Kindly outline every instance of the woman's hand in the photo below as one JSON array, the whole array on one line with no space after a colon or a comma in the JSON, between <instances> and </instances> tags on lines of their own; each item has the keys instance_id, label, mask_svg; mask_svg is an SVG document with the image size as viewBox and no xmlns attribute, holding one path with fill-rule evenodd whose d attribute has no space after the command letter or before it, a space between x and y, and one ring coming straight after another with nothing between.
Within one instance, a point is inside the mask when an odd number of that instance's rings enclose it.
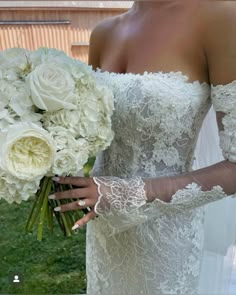
<instances>
[{"instance_id":1,"label":"woman's hand","mask_svg":"<svg viewBox=\"0 0 236 295\"><path fill-rule=\"evenodd\" d=\"M60 184L65 184L72 185L78 188L73 189L62 192L56 192L52 195L49 196L49 199L53 199L57 200L64 199L77 199L77 201L66 204L56 208L53 210L60 212L82 209L89 207L91 210L75 223L75 225L71 228L74 230L82 226L88 222L96 217L97 215L94 210L94 207L98 200L98 195L97 186L93 180L93 178L77 177L54 177L53 180Z\"/></svg>"}]
</instances>

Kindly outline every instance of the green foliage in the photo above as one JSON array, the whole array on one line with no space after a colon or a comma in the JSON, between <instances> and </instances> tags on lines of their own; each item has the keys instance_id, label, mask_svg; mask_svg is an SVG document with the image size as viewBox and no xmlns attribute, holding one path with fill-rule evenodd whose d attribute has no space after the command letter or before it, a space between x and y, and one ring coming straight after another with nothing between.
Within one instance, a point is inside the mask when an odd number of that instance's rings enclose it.
<instances>
[{"instance_id":1,"label":"green foliage","mask_svg":"<svg viewBox=\"0 0 236 295\"><path fill-rule=\"evenodd\" d=\"M23 202L19 205L15 204L9 205L4 201L0 201L0 293L7 294L80 294L86 293L85 260L85 228L81 229L75 234L65 239L54 219L54 232L52 236L46 228L42 242L37 241L37 233L25 233L25 225L32 206L32 202ZM15 274L19 274L23 275L23 283L19 285L10 283L10 277Z\"/></svg>"}]
</instances>

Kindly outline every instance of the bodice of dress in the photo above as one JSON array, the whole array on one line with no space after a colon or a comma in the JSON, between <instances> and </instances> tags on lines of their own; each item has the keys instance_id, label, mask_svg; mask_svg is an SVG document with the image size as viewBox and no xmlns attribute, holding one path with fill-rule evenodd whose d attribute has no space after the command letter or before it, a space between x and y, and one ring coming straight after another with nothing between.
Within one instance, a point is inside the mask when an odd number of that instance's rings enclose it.
<instances>
[{"instance_id":1,"label":"bodice of dress","mask_svg":"<svg viewBox=\"0 0 236 295\"><path fill-rule=\"evenodd\" d=\"M190 82L181 72L132 74L118 74L98 71L96 75L99 80L113 90L115 101L115 109L112 119L113 128L115 136L111 146L97 158L93 172L94 180L98 185L99 199L95 207L100 216L87 225L87 260L88 294L109 295L120 294L124 295L143 294L147 295L160 294L197 294L203 250L204 232L203 226L204 218L204 205L227 196L219 185L205 192L195 183L190 184L173 195L170 203L163 202L157 198L152 202L146 203L142 178L151 177L155 179L161 176L174 175L191 170L195 145L202 122L212 102L216 111L225 113L222 121L224 128L220 133L220 145L225 159L236 163L236 111L235 97L236 81L225 85L211 86L206 83Z\"/></svg>"},{"instance_id":2,"label":"bodice of dress","mask_svg":"<svg viewBox=\"0 0 236 295\"><path fill-rule=\"evenodd\" d=\"M193 82L188 82L188 78L180 72L161 73L163 72L138 74L120 74L104 72L100 71L96 73L98 79L103 83L109 86L113 90L115 102L115 109L112 120L112 124L115 136L111 145L97 160L94 170L94 174L100 175L124 177L142 176L143 177L156 177L181 173L187 171L191 168L196 140L204 117L209 109L210 105L210 87L207 83Z\"/></svg>"},{"instance_id":3,"label":"bodice of dress","mask_svg":"<svg viewBox=\"0 0 236 295\"><path fill-rule=\"evenodd\" d=\"M98 80L113 90L115 109L112 119L113 130L115 135L111 146L97 158L93 172L93 176L116 176L120 178L145 177L156 177L181 173L191 168L196 140L204 117L210 107L210 87L207 83L193 82L188 82L188 78L179 72L166 73L118 74L98 71L96 75ZM203 209L201 208L176 213L162 208L157 202L143 206L126 219L126 214L122 218L122 223L119 216L112 216L109 221L100 217L87 225L87 258L88 294L130 294L196 294L203 241ZM140 185L134 180L133 188ZM116 230L117 225L121 226Z\"/></svg>"}]
</instances>

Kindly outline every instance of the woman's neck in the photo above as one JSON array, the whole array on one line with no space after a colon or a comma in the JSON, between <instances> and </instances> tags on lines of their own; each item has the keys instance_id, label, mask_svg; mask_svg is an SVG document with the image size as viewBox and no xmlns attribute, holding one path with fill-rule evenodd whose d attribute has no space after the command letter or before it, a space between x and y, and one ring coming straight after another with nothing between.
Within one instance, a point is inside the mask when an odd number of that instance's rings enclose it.
<instances>
[{"instance_id":1,"label":"woman's neck","mask_svg":"<svg viewBox=\"0 0 236 295\"><path fill-rule=\"evenodd\" d=\"M158 0L154 1L142 0L137 0L139 1L135 1L133 5L133 8L137 10L150 9L158 8L167 7L175 5L177 4L175 3L180 1L172 0Z\"/></svg>"},{"instance_id":2,"label":"woman's neck","mask_svg":"<svg viewBox=\"0 0 236 295\"><path fill-rule=\"evenodd\" d=\"M192 1L186 0L158 0L154 1L144 0L139 0L135 1L132 7L133 11L137 12L141 12L153 10L170 9L182 8L191 7L199 3L199 0L190 0Z\"/></svg>"}]
</instances>

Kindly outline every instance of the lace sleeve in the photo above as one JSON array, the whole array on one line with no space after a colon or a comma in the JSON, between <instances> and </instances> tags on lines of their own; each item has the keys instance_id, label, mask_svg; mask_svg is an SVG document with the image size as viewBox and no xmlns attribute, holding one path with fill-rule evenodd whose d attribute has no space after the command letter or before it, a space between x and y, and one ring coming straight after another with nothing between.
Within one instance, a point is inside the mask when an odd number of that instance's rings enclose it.
<instances>
[{"instance_id":1,"label":"lace sleeve","mask_svg":"<svg viewBox=\"0 0 236 295\"><path fill-rule=\"evenodd\" d=\"M122 231L129 228L129 227L137 225L145 221L147 217L145 214L139 214L138 209L142 207L147 203L147 199L144 187L145 184L141 177L136 177L129 179L122 179L115 177L93 177L94 182L97 184L98 188L99 198L97 203L95 206L95 212L103 218L105 218L109 225L115 230Z\"/></svg>"},{"instance_id":2,"label":"lace sleeve","mask_svg":"<svg viewBox=\"0 0 236 295\"><path fill-rule=\"evenodd\" d=\"M184 189L178 191L172 196L171 204L178 204L182 208L195 208L223 198L228 196L235 197L236 195L236 185L231 185L230 191L234 193L227 194L223 191L227 191L227 185L231 182L235 183L236 177L234 177L235 173L235 165L229 164L236 162L236 80L228 84L224 85L211 86L211 97L214 110L217 112L223 113L222 123L223 129L219 131L220 145L224 158L230 163L226 163L223 165L219 165L208 169L209 173L217 169L218 169L218 173L214 173L213 177L218 181L219 185L212 186L206 182L214 182L209 178L205 182L201 181L187 185ZM203 191L198 183L201 182L204 187L212 187L211 189ZM224 181L225 177L229 179L229 181ZM224 183L224 189L220 184L220 183ZM230 165L230 169L226 167Z\"/></svg>"},{"instance_id":3,"label":"lace sleeve","mask_svg":"<svg viewBox=\"0 0 236 295\"><path fill-rule=\"evenodd\" d=\"M236 80L226 85L222 85L212 86L211 94L213 106L216 112L221 112L225 114L222 120L222 122L224 129L219 132L220 140L220 145L225 159L226 159L232 162L236 162Z\"/></svg>"},{"instance_id":4,"label":"lace sleeve","mask_svg":"<svg viewBox=\"0 0 236 295\"><path fill-rule=\"evenodd\" d=\"M161 214L165 214L166 210L173 210L173 214L177 214L181 211L186 210L192 210L196 208L229 196L235 196L236 188L235 174L236 166L231 163L236 161L236 81L226 85L212 86L211 96L214 109L218 112L222 112L225 114L222 120L224 129L219 133L220 137L220 144L226 163L221 163L202 169L197 170L195 174L191 172L181 178L174 177L166 179L166 185L161 187L173 187L171 196L169 202L164 202L158 197L160 186L157 185L159 179L155 178L151 180L152 186L145 187L146 181L139 177L124 180L114 177L93 177L94 181L98 185L99 199L95 207L96 213L106 219L108 223L119 231L122 231L130 227L141 223L150 218L157 217ZM150 190L153 197L149 198Z\"/></svg>"}]
</instances>

